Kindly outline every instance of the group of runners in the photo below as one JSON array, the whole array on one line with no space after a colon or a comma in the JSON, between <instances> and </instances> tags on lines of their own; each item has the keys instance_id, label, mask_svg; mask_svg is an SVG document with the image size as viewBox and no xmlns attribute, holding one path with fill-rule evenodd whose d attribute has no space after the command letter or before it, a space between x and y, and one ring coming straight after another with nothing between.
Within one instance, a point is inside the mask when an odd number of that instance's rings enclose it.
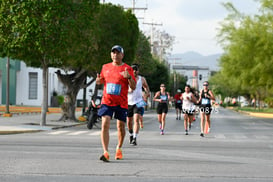
<instances>
[{"instance_id":1,"label":"group of runners","mask_svg":"<svg viewBox=\"0 0 273 182\"><path fill-rule=\"evenodd\" d=\"M184 121L185 135L188 135L188 133L191 127L192 122L196 120L195 119L196 115L200 113L201 117L200 124L200 130L201 128L200 135L202 137L204 137L205 123L207 123L208 127L208 132L210 132L210 115L212 110L212 106L211 104L214 99L215 101L215 98L213 93L209 88L209 84L206 80L203 84L203 88L200 92L200 93L192 91L190 86L186 84L184 93L179 89L178 89L176 94L174 97L176 113L176 119L179 120L181 119L181 115L183 112L184 116Z\"/></svg>"},{"instance_id":2,"label":"group of runners","mask_svg":"<svg viewBox=\"0 0 273 182\"><path fill-rule=\"evenodd\" d=\"M124 56L124 51L122 47L118 45L114 45L111 50L111 56L112 62L103 65L101 72L97 74L96 83L97 85L104 84L102 104L98 112L102 119L101 132L101 140L103 152L99 159L105 162L109 162L110 158L108 150L110 137L109 136L110 122L113 116L117 121L118 143L116 149L115 159L119 160L123 158L122 147L126 132L126 120L129 134L130 145L137 145L137 139L139 128L143 128L143 118L144 108L147 103L147 98L150 97L150 92L149 87L145 78L139 75L139 64L134 64L130 66L122 61ZM188 134L188 127L192 120L194 112L193 105L200 103L201 119L201 136L204 136L204 119L209 120L209 116L211 109L210 100L214 99L213 93L208 88L208 82L203 83L204 89L201 91L199 100L197 100L193 93L190 91L190 87L188 84L185 88L185 92L179 97L175 96L176 103L176 107L183 111L184 115L184 125L186 130L186 134ZM163 136L166 123L166 116L168 112L168 104L172 99L166 89L165 84L160 84L160 91L156 92L153 98L154 101L158 102L157 110L160 132ZM180 120L181 114L176 116Z\"/></svg>"}]
</instances>

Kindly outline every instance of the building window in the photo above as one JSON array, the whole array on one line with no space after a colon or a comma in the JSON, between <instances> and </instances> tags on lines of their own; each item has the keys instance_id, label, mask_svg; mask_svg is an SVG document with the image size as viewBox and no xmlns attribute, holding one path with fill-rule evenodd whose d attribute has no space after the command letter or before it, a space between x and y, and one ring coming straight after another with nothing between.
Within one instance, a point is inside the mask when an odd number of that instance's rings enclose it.
<instances>
[{"instance_id":1,"label":"building window","mask_svg":"<svg viewBox=\"0 0 273 182\"><path fill-rule=\"evenodd\" d=\"M29 75L29 99L37 99L38 87L38 73L36 72L30 72Z\"/></svg>"}]
</instances>

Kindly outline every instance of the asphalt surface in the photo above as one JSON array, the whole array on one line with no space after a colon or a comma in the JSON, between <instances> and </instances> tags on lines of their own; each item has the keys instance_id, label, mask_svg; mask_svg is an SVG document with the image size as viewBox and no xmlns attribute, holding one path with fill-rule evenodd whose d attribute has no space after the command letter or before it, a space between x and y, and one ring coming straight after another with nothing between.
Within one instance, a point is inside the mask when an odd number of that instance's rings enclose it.
<instances>
[{"instance_id":1,"label":"asphalt surface","mask_svg":"<svg viewBox=\"0 0 273 182\"><path fill-rule=\"evenodd\" d=\"M68 182L81 181L89 181L134 182L140 181L159 182L163 181L174 182L186 181L191 182L262 182L272 182L273 160L272 151L273 147L272 138L272 119L258 118L246 115L225 109L220 108L212 116L212 129L210 134L200 137L200 117L194 122L188 136L184 134L183 120L175 120L175 111L171 108L167 116L167 122L165 135L160 135L155 111L146 112L144 116L144 127L138 135L138 146L129 145L128 134L125 138L123 148L124 160L116 161L114 157L117 141L116 122L111 122L110 131L110 141L109 145L110 163L104 163L98 159L102 152L99 126L88 131L85 125L70 127L77 123L57 121L62 114L48 114L47 121L47 130L41 132L7 135L0 135L0 164L0 181L40 182L55 181L64 181ZM24 117L20 126L29 127L30 123L40 123L40 114L32 114L30 115L14 116L14 119ZM16 124L11 117L10 123ZM4 120L1 116L0 123Z\"/></svg>"},{"instance_id":2,"label":"asphalt surface","mask_svg":"<svg viewBox=\"0 0 273 182\"><path fill-rule=\"evenodd\" d=\"M46 120L46 124L47 125L43 126L40 125L41 121L41 113L30 112L28 113L20 113L12 115L12 117L8 117L0 116L0 134L11 134L22 133L33 132L37 132L45 130L54 130L62 128L78 126L79 125L83 125L87 122L81 122L61 121L58 120L61 118L61 113L53 113L47 114ZM272 118L273 118L273 112L272 114L264 113L260 113L242 112L242 114L250 115L255 117ZM80 117L82 112L77 110L76 114L76 118Z\"/></svg>"}]
</instances>

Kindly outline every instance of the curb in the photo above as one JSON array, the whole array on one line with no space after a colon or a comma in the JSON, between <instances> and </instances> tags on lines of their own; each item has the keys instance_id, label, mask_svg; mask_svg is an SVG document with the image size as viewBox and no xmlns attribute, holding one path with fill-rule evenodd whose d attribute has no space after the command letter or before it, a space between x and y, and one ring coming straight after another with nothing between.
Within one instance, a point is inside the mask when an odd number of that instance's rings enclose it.
<instances>
[{"instance_id":1,"label":"curb","mask_svg":"<svg viewBox=\"0 0 273 182\"><path fill-rule=\"evenodd\" d=\"M269 113L257 113L253 112L241 111L240 110L238 111L237 112L252 116L256 117L265 118L272 118L273 120L273 114Z\"/></svg>"},{"instance_id":2,"label":"curb","mask_svg":"<svg viewBox=\"0 0 273 182\"><path fill-rule=\"evenodd\" d=\"M4 131L0 131L0 135L18 134L27 133L33 133L38 132L45 131L47 130L38 129L34 129L36 130L16 130ZM65 125L53 127L52 126L51 130L55 130L63 128L67 128L79 126L87 124L85 123L87 122L83 122L81 123L69 125L63 126Z\"/></svg>"},{"instance_id":3,"label":"curb","mask_svg":"<svg viewBox=\"0 0 273 182\"><path fill-rule=\"evenodd\" d=\"M87 122L83 122L76 124L72 125L62 126L53 127L52 130L55 130L63 128L67 128L79 126L87 124Z\"/></svg>"},{"instance_id":4,"label":"curb","mask_svg":"<svg viewBox=\"0 0 273 182\"><path fill-rule=\"evenodd\" d=\"M32 133L44 131L45 130L12 130L10 131L0 131L0 135L4 135L17 134L28 133Z\"/></svg>"}]
</instances>

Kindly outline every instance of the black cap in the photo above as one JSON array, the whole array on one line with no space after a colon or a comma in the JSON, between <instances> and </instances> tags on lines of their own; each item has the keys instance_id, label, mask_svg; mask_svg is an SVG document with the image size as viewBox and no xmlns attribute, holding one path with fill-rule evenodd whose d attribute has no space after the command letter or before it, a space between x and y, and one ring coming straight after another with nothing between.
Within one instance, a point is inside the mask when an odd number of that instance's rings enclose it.
<instances>
[{"instance_id":1,"label":"black cap","mask_svg":"<svg viewBox=\"0 0 273 182\"><path fill-rule=\"evenodd\" d=\"M124 51L122 47L118 45L116 45L112 47L111 52L114 52L112 51L117 50L119 52L124 53Z\"/></svg>"},{"instance_id":2,"label":"black cap","mask_svg":"<svg viewBox=\"0 0 273 182\"><path fill-rule=\"evenodd\" d=\"M139 65L137 64L132 64L131 66L133 70L137 70L135 71L139 70Z\"/></svg>"}]
</instances>

